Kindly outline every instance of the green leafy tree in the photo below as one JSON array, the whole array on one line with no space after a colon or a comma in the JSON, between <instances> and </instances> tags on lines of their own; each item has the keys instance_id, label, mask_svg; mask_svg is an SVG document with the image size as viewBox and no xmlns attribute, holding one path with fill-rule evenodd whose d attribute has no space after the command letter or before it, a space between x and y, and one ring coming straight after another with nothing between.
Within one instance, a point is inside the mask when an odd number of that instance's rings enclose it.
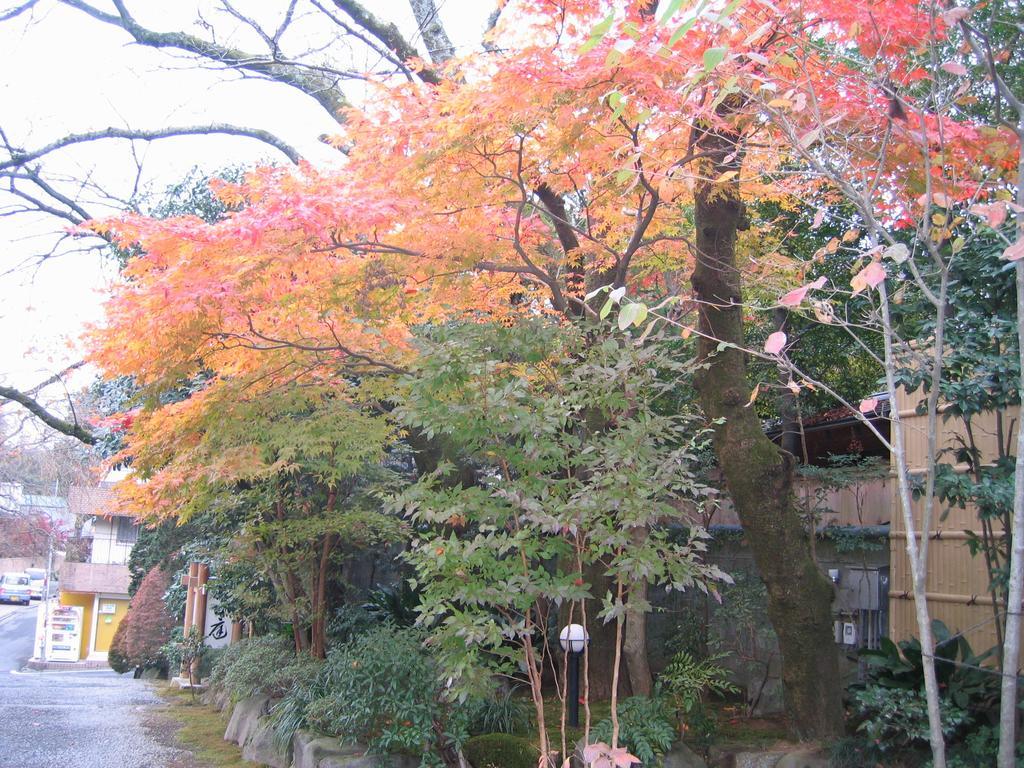
<instances>
[{"instance_id":1,"label":"green leafy tree","mask_svg":"<svg viewBox=\"0 0 1024 768\"><path fill-rule=\"evenodd\" d=\"M548 750L541 678L544 665L554 659L547 637L561 606L568 606L568 618L577 623L614 623L618 647L631 630L641 641L649 585L710 591L725 574L701 561L707 533L691 523L682 506L707 491L697 474L705 434L691 415L658 413L657 403L690 369L671 361L660 344L640 346L612 337L596 342L575 331L536 324L515 328L481 325L439 330L423 341L423 354L414 376L407 378L397 416L404 425L457 440L464 459L477 465L480 482L469 487L450 483L446 466L423 478L398 498L418 531L407 557L416 570L415 585L422 591L421 622L431 629L442 667L465 692L487 685L494 673L526 680L534 701L543 752ZM586 579L595 564L608 576L604 590ZM615 652L611 698L614 706L622 656ZM686 525L683 535L672 535L669 525Z\"/></svg>"},{"instance_id":2,"label":"green leafy tree","mask_svg":"<svg viewBox=\"0 0 1024 768\"><path fill-rule=\"evenodd\" d=\"M322 659L326 651L326 628L329 588L341 559L361 548L398 540L403 535L400 520L383 512L376 492L387 487L394 474L382 466L386 451L398 435L389 420L362 408L329 387L287 386L253 394L243 378L217 390L217 397L194 397L181 403L191 414L176 430L136 430L146 436L132 444L134 465L142 477L151 481L137 487L140 507L159 510L183 524L206 512L221 517L220 524L235 526L227 544L217 556L224 561L248 563L252 577L261 573L272 585L282 618L291 623L297 650L307 650ZM159 410L141 418L161 419Z\"/></svg>"}]
</instances>

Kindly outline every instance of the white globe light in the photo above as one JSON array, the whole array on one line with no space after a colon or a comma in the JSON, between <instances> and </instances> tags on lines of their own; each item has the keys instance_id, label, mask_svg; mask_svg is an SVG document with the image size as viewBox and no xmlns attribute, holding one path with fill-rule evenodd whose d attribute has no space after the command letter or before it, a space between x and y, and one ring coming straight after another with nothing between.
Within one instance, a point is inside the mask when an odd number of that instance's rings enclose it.
<instances>
[{"instance_id":1,"label":"white globe light","mask_svg":"<svg viewBox=\"0 0 1024 768\"><path fill-rule=\"evenodd\" d=\"M581 653L589 639L589 636L586 630L582 625L573 623L566 626L561 630L559 637L561 646L564 651L576 653Z\"/></svg>"}]
</instances>

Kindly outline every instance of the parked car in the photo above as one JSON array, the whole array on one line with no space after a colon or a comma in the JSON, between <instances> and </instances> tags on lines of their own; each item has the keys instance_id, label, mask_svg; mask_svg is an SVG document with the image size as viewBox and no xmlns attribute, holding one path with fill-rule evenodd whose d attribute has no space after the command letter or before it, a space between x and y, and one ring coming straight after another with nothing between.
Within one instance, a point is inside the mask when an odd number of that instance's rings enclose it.
<instances>
[{"instance_id":1,"label":"parked car","mask_svg":"<svg viewBox=\"0 0 1024 768\"><path fill-rule=\"evenodd\" d=\"M28 574L23 572L8 572L0 576L0 602L13 603L18 603L29 606L31 600L30 589L30 578Z\"/></svg>"},{"instance_id":2,"label":"parked car","mask_svg":"<svg viewBox=\"0 0 1024 768\"><path fill-rule=\"evenodd\" d=\"M46 573L45 569L39 568L26 568L24 572L29 576L30 582L30 595L31 599L42 599L44 592L46 580Z\"/></svg>"}]
</instances>

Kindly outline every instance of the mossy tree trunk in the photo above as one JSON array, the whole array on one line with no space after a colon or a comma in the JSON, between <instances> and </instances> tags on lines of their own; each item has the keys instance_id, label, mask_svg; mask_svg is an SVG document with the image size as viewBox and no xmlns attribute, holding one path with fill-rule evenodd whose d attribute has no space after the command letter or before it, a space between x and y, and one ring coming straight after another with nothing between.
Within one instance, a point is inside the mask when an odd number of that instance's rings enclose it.
<instances>
[{"instance_id":1,"label":"mossy tree trunk","mask_svg":"<svg viewBox=\"0 0 1024 768\"><path fill-rule=\"evenodd\" d=\"M813 562L806 533L793 502L795 458L767 439L754 409L748 405L750 395L745 360L740 276L736 256L736 237L746 218L737 183L743 155L736 134L708 129L695 136L696 151L707 153L695 190L696 266L691 282L700 307L699 359L707 365L696 381L703 409L714 425L714 449L730 494L768 592L768 614L778 638L783 658L783 684L792 727L802 737L827 738L842 734L841 688L831 613L832 586ZM715 183L726 171L737 171L730 180Z\"/></svg>"}]
</instances>

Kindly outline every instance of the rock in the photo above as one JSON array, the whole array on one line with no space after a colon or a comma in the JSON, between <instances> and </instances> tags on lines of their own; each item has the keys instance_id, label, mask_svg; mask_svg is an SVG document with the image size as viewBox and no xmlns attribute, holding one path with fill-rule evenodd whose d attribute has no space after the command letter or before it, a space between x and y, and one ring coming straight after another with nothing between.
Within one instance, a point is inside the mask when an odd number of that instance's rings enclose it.
<instances>
[{"instance_id":1,"label":"rock","mask_svg":"<svg viewBox=\"0 0 1024 768\"><path fill-rule=\"evenodd\" d=\"M778 752L739 752L733 754L735 768L775 768L782 757L784 753Z\"/></svg>"},{"instance_id":2,"label":"rock","mask_svg":"<svg viewBox=\"0 0 1024 768\"><path fill-rule=\"evenodd\" d=\"M203 703L219 711L223 711L231 705L231 692L221 687L207 687L203 693L201 699Z\"/></svg>"},{"instance_id":3,"label":"rock","mask_svg":"<svg viewBox=\"0 0 1024 768\"><path fill-rule=\"evenodd\" d=\"M707 764L704 759L691 750L688 746L681 742L678 742L664 755L662 764L663 768L707 768Z\"/></svg>"},{"instance_id":4,"label":"rock","mask_svg":"<svg viewBox=\"0 0 1024 768\"><path fill-rule=\"evenodd\" d=\"M256 696L237 702L233 710L224 736L224 740L233 742L242 747L258 727L260 717L266 714L270 698L266 696Z\"/></svg>"},{"instance_id":5,"label":"rock","mask_svg":"<svg viewBox=\"0 0 1024 768\"><path fill-rule=\"evenodd\" d=\"M777 678L770 678L764 685L763 689L760 692L760 697L757 704L752 713L756 717L763 717L777 714L783 712L785 708L784 696L784 692L781 679Z\"/></svg>"},{"instance_id":6,"label":"rock","mask_svg":"<svg viewBox=\"0 0 1024 768\"><path fill-rule=\"evenodd\" d=\"M289 768L291 764L290 746L287 751L282 752L274 742L274 733L271 723L267 718L262 718L256 729L244 743L242 754L244 760L246 760L275 768Z\"/></svg>"},{"instance_id":7,"label":"rock","mask_svg":"<svg viewBox=\"0 0 1024 768\"><path fill-rule=\"evenodd\" d=\"M292 744L293 750L293 759L292 768L319 768L320 763L327 758L350 756L360 754L363 750L354 746L341 744L337 738L324 737L320 734L307 731L298 731L293 738Z\"/></svg>"},{"instance_id":8,"label":"rock","mask_svg":"<svg viewBox=\"0 0 1024 768\"><path fill-rule=\"evenodd\" d=\"M420 761L410 756L402 755L354 755L350 756L329 757L321 760L316 768L418 768Z\"/></svg>"},{"instance_id":9,"label":"rock","mask_svg":"<svg viewBox=\"0 0 1024 768\"><path fill-rule=\"evenodd\" d=\"M213 695L213 704L220 712L230 708L232 704L232 695L230 691L226 689L220 689Z\"/></svg>"},{"instance_id":10,"label":"rock","mask_svg":"<svg viewBox=\"0 0 1024 768\"><path fill-rule=\"evenodd\" d=\"M789 753L783 756L775 766L775 768L829 768L830 764L830 759L819 750L809 749Z\"/></svg>"},{"instance_id":11,"label":"rock","mask_svg":"<svg viewBox=\"0 0 1024 768\"><path fill-rule=\"evenodd\" d=\"M140 677L140 679L147 680L155 680L160 678L161 673L159 669L150 667L142 670Z\"/></svg>"}]
</instances>

